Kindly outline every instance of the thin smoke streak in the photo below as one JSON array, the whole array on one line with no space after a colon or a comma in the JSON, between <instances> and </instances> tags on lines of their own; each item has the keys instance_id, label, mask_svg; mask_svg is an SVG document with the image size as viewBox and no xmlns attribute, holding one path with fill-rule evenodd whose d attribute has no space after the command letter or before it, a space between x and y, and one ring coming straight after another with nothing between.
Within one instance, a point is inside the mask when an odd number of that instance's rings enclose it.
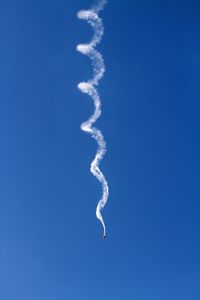
<instances>
[{"instance_id":1,"label":"thin smoke streak","mask_svg":"<svg viewBox=\"0 0 200 300\"><path fill-rule=\"evenodd\" d=\"M94 112L87 121L81 124L81 129L86 132L90 134L96 140L98 147L95 157L91 164L90 170L93 175L98 179L102 186L102 196L96 207L96 215L102 224L103 228L103 237L107 236L106 235L106 227L101 212L107 202L109 191L108 184L104 176L99 167L100 162L102 159L106 151L106 143L104 139L103 135L100 130L94 127L93 125L101 115L101 100L97 90L97 89L94 87L98 85L99 81L103 76L105 71L105 67L103 58L101 54L95 48L100 42L104 32L103 21L99 18L98 14L104 7L107 1L106 0L96 1L90 10L83 10L79 11L77 15L79 19L87 21L91 26L93 28L94 32L93 36L90 42L85 44L79 44L76 49L81 53L87 55L91 60L93 68L93 78L85 82L78 83L78 87L81 92L89 95L92 99L94 103Z\"/></svg>"}]
</instances>

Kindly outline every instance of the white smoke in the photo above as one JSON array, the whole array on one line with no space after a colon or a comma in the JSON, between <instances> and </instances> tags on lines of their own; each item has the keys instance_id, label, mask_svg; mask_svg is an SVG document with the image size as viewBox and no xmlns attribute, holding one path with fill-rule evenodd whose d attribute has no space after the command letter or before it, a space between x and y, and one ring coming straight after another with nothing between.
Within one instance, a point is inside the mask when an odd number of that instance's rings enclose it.
<instances>
[{"instance_id":1,"label":"white smoke","mask_svg":"<svg viewBox=\"0 0 200 300\"><path fill-rule=\"evenodd\" d=\"M92 99L94 103L95 110L91 117L85 122L81 124L81 129L86 132L90 134L96 141L98 145L97 152L94 159L91 164L90 170L93 175L98 179L102 186L102 196L97 206L96 211L96 215L102 224L103 228L103 236L106 237L106 229L104 221L101 212L107 201L109 193L109 190L107 182L103 174L99 168L100 161L101 161L106 151L106 144L103 135L99 129L92 126L101 115L101 101L97 89L94 87L97 86L100 79L102 78L105 71L104 61L102 56L95 48L100 42L104 32L103 22L98 15L99 11L102 10L107 1L105 0L99 0L101 1L96 1L90 10L83 10L79 11L77 15L79 19L87 21L92 27L94 31L93 39L88 43L84 44L79 44L76 49L83 54L87 55L91 59L93 68L93 72L94 74L92 79L86 82L82 82L77 85L80 91L89 95Z\"/></svg>"}]
</instances>

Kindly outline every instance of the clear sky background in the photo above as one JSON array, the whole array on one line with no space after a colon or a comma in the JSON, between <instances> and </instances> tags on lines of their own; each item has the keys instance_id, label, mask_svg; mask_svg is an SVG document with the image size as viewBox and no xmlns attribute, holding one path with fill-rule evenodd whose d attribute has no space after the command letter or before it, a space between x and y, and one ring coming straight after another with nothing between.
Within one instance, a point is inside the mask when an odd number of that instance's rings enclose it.
<instances>
[{"instance_id":1,"label":"clear sky background","mask_svg":"<svg viewBox=\"0 0 200 300\"><path fill-rule=\"evenodd\" d=\"M200 294L200 138L200 2L196 0L148 0L128 1L110 0L102 15L106 30L100 49L104 55L107 71L99 87L103 104L103 114L98 123L107 141L108 151L101 165L110 185L110 199L103 213L107 226L107 240L102 240L102 227L95 217L95 208L101 194L100 185L89 171L89 165L96 151L96 143L80 129L80 124L87 119L93 110L91 99L77 90L76 86L78 82L92 77L90 60L74 50L77 44L89 40L92 32L89 26L75 17L79 9L90 7L92 0L17 0L0 0L0 222L0 300L7 300L164 300L200 300Z\"/></svg>"}]
</instances>

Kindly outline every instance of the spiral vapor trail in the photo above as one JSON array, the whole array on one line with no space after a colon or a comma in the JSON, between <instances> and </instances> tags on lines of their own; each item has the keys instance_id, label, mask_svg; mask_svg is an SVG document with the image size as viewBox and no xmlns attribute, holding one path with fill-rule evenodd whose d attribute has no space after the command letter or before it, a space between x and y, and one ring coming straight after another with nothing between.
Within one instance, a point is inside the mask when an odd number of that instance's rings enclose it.
<instances>
[{"instance_id":1,"label":"spiral vapor trail","mask_svg":"<svg viewBox=\"0 0 200 300\"><path fill-rule=\"evenodd\" d=\"M103 8L107 1L105 0L101 0L95 2L91 9L87 10L83 10L79 11L77 15L79 19L87 21L91 26L93 28L94 32L93 36L90 42L85 44L79 44L76 49L83 54L87 55L91 60L93 68L93 78L86 82L82 82L77 85L80 91L89 95L92 99L95 107L94 112L87 121L81 124L81 129L86 132L90 134L96 141L98 145L97 152L94 159L91 164L90 170L93 175L98 179L102 186L102 196L96 207L96 215L102 224L103 228L103 237L107 236L106 235L106 228L101 212L104 207L106 203L108 198L109 192L108 184L104 176L99 167L100 162L102 159L106 151L106 143L104 139L103 135L99 129L92 126L101 115L101 100L98 93L97 89L94 87L98 85L99 80L103 77L105 70L104 60L102 56L95 48L100 42L104 32L103 21L99 18L98 14Z\"/></svg>"}]
</instances>

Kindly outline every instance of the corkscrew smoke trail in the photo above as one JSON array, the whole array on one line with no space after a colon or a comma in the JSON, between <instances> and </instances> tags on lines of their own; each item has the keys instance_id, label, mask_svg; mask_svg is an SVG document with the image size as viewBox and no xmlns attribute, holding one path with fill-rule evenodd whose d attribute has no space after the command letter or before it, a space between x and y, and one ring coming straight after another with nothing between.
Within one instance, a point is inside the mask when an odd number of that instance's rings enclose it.
<instances>
[{"instance_id":1,"label":"corkscrew smoke trail","mask_svg":"<svg viewBox=\"0 0 200 300\"><path fill-rule=\"evenodd\" d=\"M81 124L81 129L86 132L90 134L96 141L98 145L97 152L94 159L91 164L90 170L93 175L98 179L102 186L102 196L100 200L97 205L96 211L96 215L102 224L103 228L103 236L106 237L106 228L101 212L107 201L109 193L109 190L107 182L104 176L99 167L100 162L102 159L106 151L106 144L103 135L99 129L92 126L101 115L101 100L99 96L98 92L95 86L97 86L99 81L104 75L105 69L104 61L102 56L95 48L100 42L104 32L103 21L99 18L98 14L103 8L107 1L105 0L96 1L92 8L88 10L82 10L78 12L78 18L86 21L90 24L94 31L93 39L89 43L83 44L79 44L76 49L83 54L87 55L91 59L93 68L93 78L86 82L82 82L77 85L80 91L89 95L92 99L95 107L94 112L90 118L85 122Z\"/></svg>"}]
</instances>

